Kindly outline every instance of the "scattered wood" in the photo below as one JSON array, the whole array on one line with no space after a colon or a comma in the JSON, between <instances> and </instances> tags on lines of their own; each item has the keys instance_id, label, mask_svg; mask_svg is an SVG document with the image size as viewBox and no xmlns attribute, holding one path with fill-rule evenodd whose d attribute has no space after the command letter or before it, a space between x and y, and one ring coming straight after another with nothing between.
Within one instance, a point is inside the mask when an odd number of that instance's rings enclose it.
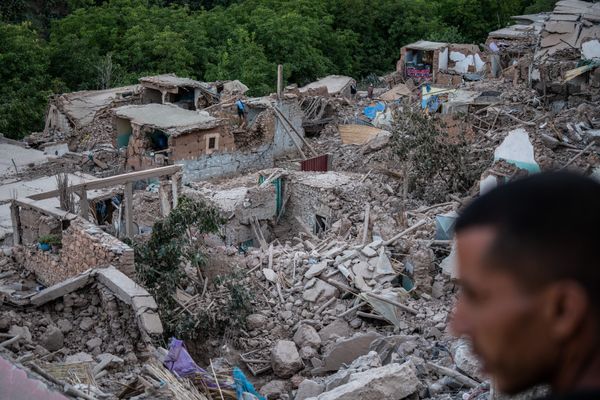
<instances>
[{"instance_id":1,"label":"scattered wood","mask_svg":"<svg viewBox=\"0 0 600 400\"><path fill-rule=\"evenodd\" d=\"M470 388L474 388L479 386L479 382L478 382L467 376L455 370L436 364L431 362L427 362L428 367L441 374L452 378L456 380L462 384Z\"/></svg>"}]
</instances>

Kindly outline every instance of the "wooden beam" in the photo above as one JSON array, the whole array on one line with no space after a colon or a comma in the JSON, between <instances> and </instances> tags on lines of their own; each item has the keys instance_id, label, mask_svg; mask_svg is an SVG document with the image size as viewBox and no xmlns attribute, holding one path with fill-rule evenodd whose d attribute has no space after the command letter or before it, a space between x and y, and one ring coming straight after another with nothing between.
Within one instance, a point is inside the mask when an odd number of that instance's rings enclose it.
<instances>
[{"instance_id":1,"label":"wooden beam","mask_svg":"<svg viewBox=\"0 0 600 400\"><path fill-rule=\"evenodd\" d=\"M89 220L89 205L87 197L87 190L84 189L86 188L80 188L79 193L79 199L80 215L83 219L88 220Z\"/></svg>"},{"instance_id":2,"label":"wooden beam","mask_svg":"<svg viewBox=\"0 0 600 400\"><path fill-rule=\"evenodd\" d=\"M181 165L172 165L158 168L133 172L114 176L90 181L75 185L70 186L69 189L73 191L78 191L81 189L90 190L106 188L140 180L165 176L169 176L181 171ZM27 197L33 200L42 200L50 198L57 197L59 194L58 190L49 191Z\"/></svg>"},{"instance_id":3,"label":"wooden beam","mask_svg":"<svg viewBox=\"0 0 600 400\"><path fill-rule=\"evenodd\" d=\"M125 221L125 231L126 237L131 238L133 237L133 183L128 181L125 185L124 195Z\"/></svg>"}]
</instances>

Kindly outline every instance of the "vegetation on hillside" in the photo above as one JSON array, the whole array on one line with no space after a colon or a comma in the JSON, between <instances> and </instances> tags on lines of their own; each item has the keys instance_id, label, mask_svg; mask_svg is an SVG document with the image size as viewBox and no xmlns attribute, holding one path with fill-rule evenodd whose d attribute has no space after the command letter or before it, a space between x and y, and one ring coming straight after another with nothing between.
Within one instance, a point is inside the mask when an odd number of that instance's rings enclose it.
<instances>
[{"instance_id":1,"label":"vegetation on hillside","mask_svg":"<svg viewBox=\"0 0 600 400\"><path fill-rule=\"evenodd\" d=\"M286 81L303 84L329 73L345 74L360 78L393 70L402 45L421 39L474 43L482 43L489 31L509 24L511 15L553 8L555 0L375 0L368 2L359 0L8 0L0 2L0 87L3 97L0 107L0 133L12 138L21 138L31 132L42 129L47 97L50 93L111 87L134 83L140 76L170 72L202 80L239 79L250 87L252 96L266 94L274 89L276 65L283 63Z\"/></svg>"}]
</instances>

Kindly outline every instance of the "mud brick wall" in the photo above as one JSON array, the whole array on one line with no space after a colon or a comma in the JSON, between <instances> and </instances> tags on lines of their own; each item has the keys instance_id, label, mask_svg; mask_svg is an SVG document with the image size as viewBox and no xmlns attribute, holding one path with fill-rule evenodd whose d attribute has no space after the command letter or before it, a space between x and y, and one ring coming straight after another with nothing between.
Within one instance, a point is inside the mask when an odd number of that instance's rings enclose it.
<instances>
[{"instance_id":1,"label":"mud brick wall","mask_svg":"<svg viewBox=\"0 0 600 400\"><path fill-rule=\"evenodd\" d=\"M128 276L134 276L134 250L114 237L104 232L96 226L79 218L71 222L70 226L62 232L62 248L58 254L53 254L49 252L44 252L32 246L23 248L22 256L25 267L35 273L40 282L47 286L54 285L89 269L105 267L111 264Z\"/></svg>"}]
</instances>

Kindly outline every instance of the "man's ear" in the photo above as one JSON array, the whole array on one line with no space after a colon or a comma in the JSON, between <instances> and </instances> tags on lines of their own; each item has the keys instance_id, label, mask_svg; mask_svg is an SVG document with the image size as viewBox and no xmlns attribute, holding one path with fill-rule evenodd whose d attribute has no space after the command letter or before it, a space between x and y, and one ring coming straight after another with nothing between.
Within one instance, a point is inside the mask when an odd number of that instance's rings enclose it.
<instances>
[{"instance_id":1,"label":"man's ear","mask_svg":"<svg viewBox=\"0 0 600 400\"><path fill-rule=\"evenodd\" d=\"M585 290L579 283L572 281L561 281L552 284L544 290L545 294L542 296L544 315L548 322L549 332L556 339L560 341L567 339L576 333L584 321L587 315L590 311L590 302L587 294Z\"/></svg>"}]
</instances>

